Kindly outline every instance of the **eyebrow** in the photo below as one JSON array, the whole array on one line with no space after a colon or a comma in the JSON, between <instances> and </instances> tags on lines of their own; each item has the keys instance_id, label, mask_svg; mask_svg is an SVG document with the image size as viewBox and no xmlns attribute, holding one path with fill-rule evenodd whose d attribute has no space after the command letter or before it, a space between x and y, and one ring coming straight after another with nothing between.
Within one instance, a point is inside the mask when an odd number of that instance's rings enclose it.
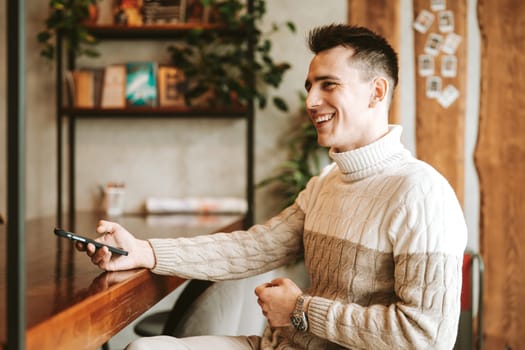
<instances>
[{"instance_id":1,"label":"eyebrow","mask_svg":"<svg viewBox=\"0 0 525 350\"><path fill-rule=\"evenodd\" d=\"M324 75L316 77L314 79L315 82L326 80L340 80L337 76L331 75ZM307 91L309 87L311 87L312 84L311 84L310 80L306 79L304 85L304 86Z\"/></svg>"}]
</instances>

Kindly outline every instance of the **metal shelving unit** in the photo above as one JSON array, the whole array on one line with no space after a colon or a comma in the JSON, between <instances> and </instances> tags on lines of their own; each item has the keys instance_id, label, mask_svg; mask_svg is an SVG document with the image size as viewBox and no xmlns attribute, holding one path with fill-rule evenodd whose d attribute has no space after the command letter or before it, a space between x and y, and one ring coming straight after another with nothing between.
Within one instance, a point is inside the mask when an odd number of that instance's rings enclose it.
<instances>
[{"instance_id":1,"label":"metal shelving unit","mask_svg":"<svg viewBox=\"0 0 525 350\"><path fill-rule=\"evenodd\" d=\"M62 40L59 35L57 46L57 98L56 102L57 114L57 147L58 151L57 162L57 219L58 225L63 226L64 222L63 214L64 210L63 195L64 191L63 166L64 148L63 141L63 119L67 119L67 133L68 167L67 171L68 185L68 221L72 230L75 225L74 220L76 194L75 193L75 165L76 159L75 140L76 123L77 119L160 118L170 118L174 119L191 118L224 119L245 119L247 124L246 131L246 197L248 209L245 221L245 226L253 225L254 207L254 113L253 101L244 107L205 108L199 107L178 108L162 107L124 108L113 109L93 108L73 108L66 106L63 96L62 83L65 69L70 70L75 69L75 58L71 53L67 53L67 68L64 67L63 58L64 54ZM193 29L198 26L204 30L220 31L226 35L237 35L248 41L249 51L253 51L253 44L250 39L250 34L245 31L232 31L216 25L210 25L204 26L192 24L184 24L180 25L130 27L120 26L95 26L89 27L90 32L99 40L182 40ZM248 1L248 11L251 11L251 1ZM254 84L254 77L250 77L250 84ZM249 58L253 60L253 55Z\"/></svg>"}]
</instances>

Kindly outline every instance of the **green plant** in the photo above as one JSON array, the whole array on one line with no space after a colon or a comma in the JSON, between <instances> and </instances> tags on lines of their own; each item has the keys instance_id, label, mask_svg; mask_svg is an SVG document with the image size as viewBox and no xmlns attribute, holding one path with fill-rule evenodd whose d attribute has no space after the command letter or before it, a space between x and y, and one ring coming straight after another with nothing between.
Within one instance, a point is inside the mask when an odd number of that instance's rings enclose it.
<instances>
[{"instance_id":1,"label":"green plant","mask_svg":"<svg viewBox=\"0 0 525 350\"><path fill-rule=\"evenodd\" d=\"M37 38L42 47L40 52L41 56L49 59L53 59L56 53L54 41L58 33L64 33L66 48L78 56L85 55L89 57L96 57L99 55L94 47L97 43L94 37L90 35L85 25L92 15L92 11L99 0L49 0L50 13L45 22L45 29L38 33Z\"/></svg>"},{"instance_id":2,"label":"green plant","mask_svg":"<svg viewBox=\"0 0 525 350\"><path fill-rule=\"evenodd\" d=\"M283 208L293 204L299 193L305 188L308 181L311 177L319 173L327 158L326 150L317 144L317 132L315 127L307 117L305 119L306 111L303 109L298 117L298 123L292 124L292 131L289 139L287 143L288 147L289 159L279 165L276 170L276 174L260 182L257 186L260 187L271 185L275 185L274 190L279 196L283 197ZM300 98L304 104L305 96L300 93Z\"/></svg>"},{"instance_id":3,"label":"green plant","mask_svg":"<svg viewBox=\"0 0 525 350\"><path fill-rule=\"evenodd\" d=\"M253 100L258 103L259 108L264 108L267 104L268 86L276 88L281 84L284 74L291 66L287 62L276 63L271 55L272 43L269 37L281 28L274 23L269 32L263 32L260 28L260 23L266 12L265 0L254 0L252 12L246 11L246 6L244 2L239 0L201 0L204 6L210 7L223 25L230 33L226 35L222 31L197 29L193 30L186 41L177 43L169 47L173 63L184 71L189 84L185 95L188 104L193 104L195 100L209 94L213 96L212 100L225 104L236 102L243 104ZM286 111L287 105L285 100L275 95L272 99L274 104L279 110ZM286 27L294 34L296 26L291 22L285 22ZM249 40L244 40L238 35L247 35Z\"/></svg>"}]
</instances>

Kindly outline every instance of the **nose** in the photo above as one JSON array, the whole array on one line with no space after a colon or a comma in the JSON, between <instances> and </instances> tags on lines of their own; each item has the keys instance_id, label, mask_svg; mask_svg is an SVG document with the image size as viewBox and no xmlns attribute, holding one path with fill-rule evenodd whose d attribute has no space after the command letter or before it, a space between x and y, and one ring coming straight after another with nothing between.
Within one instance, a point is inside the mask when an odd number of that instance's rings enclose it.
<instances>
[{"instance_id":1,"label":"nose","mask_svg":"<svg viewBox=\"0 0 525 350\"><path fill-rule=\"evenodd\" d=\"M306 98L305 103L307 109L314 109L320 105L322 100L320 95L317 91L316 89L312 88L308 91Z\"/></svg>"}]
</instances>

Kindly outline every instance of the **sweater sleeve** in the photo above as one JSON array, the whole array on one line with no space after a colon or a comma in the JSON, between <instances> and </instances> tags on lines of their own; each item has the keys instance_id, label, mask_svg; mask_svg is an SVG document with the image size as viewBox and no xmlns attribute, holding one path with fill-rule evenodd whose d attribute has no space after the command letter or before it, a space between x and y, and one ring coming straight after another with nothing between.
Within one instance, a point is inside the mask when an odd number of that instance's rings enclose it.
<instances>
[{"instance_id":1,"label":"sweater sleeve","mask_svg":"<svg viewBox=\"0 0 525 350\"><path fill-rule=\"evenodd\" d=\"M409 193L404 204L399 206L389 226L389 234L393 249L394 263L394 284L395 294L390 303L365 306L316 296L312 298L307 312L310 323L310 331L317 336L350 348L375 349L452 349L456 339L459 315L462 272L462 257L466 244L467 232L462 211L453 191L447 184L439 185L430 188L416 189L417 193Z\"/></svg>"},{"instance_id":2,"label":"sweater sleeve","mask_svg":"<svg viewBox=\"0 0 525 350\"><path fill-rule=\"evenodd\" d=\"M155 274L174 275L186 278L209 280L217 280L238 279L255 275L269 271L298 259L303 253L302 237L304 220L304 212L295 204L286 209L263 225L255 225L246 231L235 231L231 233L220 233L189 238L165 239L153 239L149 240L155 254L156 264L152 270Z\"/></svg>"}]
</instances>

